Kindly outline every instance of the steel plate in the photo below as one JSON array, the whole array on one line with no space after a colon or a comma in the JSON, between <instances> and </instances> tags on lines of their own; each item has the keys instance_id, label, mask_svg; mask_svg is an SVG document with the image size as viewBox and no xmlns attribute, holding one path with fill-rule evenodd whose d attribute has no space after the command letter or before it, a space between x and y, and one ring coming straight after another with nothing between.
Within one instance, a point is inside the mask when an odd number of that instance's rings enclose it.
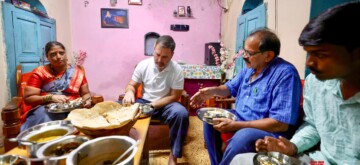
<instances>
[{"instance_id":1,"label":"steel plate","mask_svg":"<svg viewBox=\"0 0 360 165\"><path fill-rule=\"evenodd\" d=\"M228 118L234 120L236 120L237 119L235 115L228 111L224 109L212 107L209 107L205 108L201 108L196 111L196 113L199 119L203 121L212 125L214 124L213 122L213 118Z\"/></svg>"},{"instance_id":2,"label":"steel plate","mask_svg":"<svg viewBox=\"0 0 360 165\"><path fill-rule=\"evenodd\" d=\"M80 101L76 101L68 103L51 103L45 106L45 110L46 110L50 113L64 113L69 112L75 109L80 108L81 108L83 103L80 99Z\"/></svg>"},{"instance_id":3,"label":"steel plate","mask_svg":"<svg viewBox=\"0 0 360 165\"><path fill-rule=\"evenodd\" d=\"M261 152L259 153L258 153L254 156L253 161L254 165L288 165L299 164L294 162L291 160L293 159L295 160L295 158L290 158L292 157L286 155L279 152Z\"/></svg>"}]
</instances>

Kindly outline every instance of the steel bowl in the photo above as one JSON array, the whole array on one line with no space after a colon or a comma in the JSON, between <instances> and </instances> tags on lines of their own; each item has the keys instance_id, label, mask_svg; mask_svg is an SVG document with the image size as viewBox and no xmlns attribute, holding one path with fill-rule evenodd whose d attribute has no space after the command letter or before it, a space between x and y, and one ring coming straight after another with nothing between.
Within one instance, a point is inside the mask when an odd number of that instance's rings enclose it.
<instances>
[{"instance_id":1,"label":"steel bowl","mask_svg":"<svg viewBox=\"0 0 360 165\"><path fill-rule=\"evenodd\" d=\"M140 104L139 108L141 112L140 118L144 118L148 117L152 115L154 111L154 109L152 108L150 103L145 103L147 104Z\"/></svg>"},{"instance_id":2,"label":"steel bowl","mask_svg":"<svg viewBox=\"0 0 360 165\"><path fill-rule=\"evenodd\" d=\"M36 156L39 158L48 158L50 163L51 164L55 164L59 165L66 164L66 159L72 150L74 150L78 147L85 142L90 140L90 138L86 136L82 136L70 135L57 140L47 143L40 147L38 151L36 152Z\"/></svg>"},{"instance_id":3,"label":"steel bowl","mask_svg":"<svg viewBox=\"0 0 360 165\"><path fill-rule=\"evenodd\" d=\"M40 147L46 143L50 142L65 136L73 134L76 132L76 128L71 124L71 121L65 120L57 120L36 125L20 133L16 138L10 140L13 141L17 141L19 145L21 145L26 146L28 154L31 158L36 156L36 152ZM44 141L47 139L49 141Z\"/></svg>"},{"instance_id":4,"label":"steel bowl","mask_svg":"<svg viewBox=\"0 0 360 165\"><path fill-rule=\"evenodd\" d=\"M69 154L66 160L66 165L78 165L99 164L110 164L114 161L123 153L132 146L138 144L135 140L129 137L125 136L109 136L105 137L102 137L91 140L84 143L76 149ZM135 146L117 165L133 165L133 160L138 148L139 147Z\"/></svg>"},{"instance_id":5,"label":"steel bowl","mask_svg":"<svg viewBox=\"0 0 360 165\"><path fill-rule=\"evenodd\" d=\"M15 155L0 155L0 163L1 165L3 164L20 165L30 165L30 160L27 158L23 156Z\"/></svg>"}]
</instances>

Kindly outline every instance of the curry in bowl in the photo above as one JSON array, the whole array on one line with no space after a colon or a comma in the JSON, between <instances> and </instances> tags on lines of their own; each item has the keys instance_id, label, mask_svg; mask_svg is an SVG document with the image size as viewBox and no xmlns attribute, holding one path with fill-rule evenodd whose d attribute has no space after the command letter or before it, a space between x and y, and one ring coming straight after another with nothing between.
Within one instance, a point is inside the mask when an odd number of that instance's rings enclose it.
<instances>
[{"instance_id":1,"label":"curry in bowl","mask_svg":"<svg viewBox=\"0 0 360 165\"><path fill-rule=\"evenodd\" d=\"M58 139L62 137L68 133L68 131L64 129L57 129L53 130L50 130L46 131L33 135L28 138L28 142L29 141L37 143L44 143Z\"/></svg>"}]
</instances>

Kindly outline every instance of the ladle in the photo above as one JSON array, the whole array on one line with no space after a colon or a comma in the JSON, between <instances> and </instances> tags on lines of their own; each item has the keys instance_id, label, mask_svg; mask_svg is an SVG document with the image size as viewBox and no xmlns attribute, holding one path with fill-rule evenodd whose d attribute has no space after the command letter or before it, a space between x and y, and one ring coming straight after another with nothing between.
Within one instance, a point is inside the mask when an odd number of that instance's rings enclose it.
<instances>
[{"instance_id":1,"label":"ladle","mask_svg":"<svg viewBox=\"0 0 360 165\"><path fill-rule=\"evenodd\" d=\"M10 140L8 141L15 142L19 142L23 145L31 145L36 144L36 142L27 140L14 138L11 138L7 140Z\"/></svg>"},{"instance_id":2,"label":"ladle","mask_svg":"<svg viewBox=\"0 0 360 165\"><path fill-rule=\"evenodd\" d=\"M136 141L136 143L129 148L115 160L112 164L113 165L117 165L115 164L119 161L128 153L136 146L138 145L139 141L140 140Z\"/></svg>"}]
</instances>

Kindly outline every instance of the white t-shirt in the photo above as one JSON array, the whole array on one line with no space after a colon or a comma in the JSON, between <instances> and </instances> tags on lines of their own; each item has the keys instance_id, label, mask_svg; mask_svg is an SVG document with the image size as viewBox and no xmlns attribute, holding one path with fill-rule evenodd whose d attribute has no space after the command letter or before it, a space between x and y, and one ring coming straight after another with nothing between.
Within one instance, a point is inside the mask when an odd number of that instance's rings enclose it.
<instances>
[{"instance_id":1,"label":"white t-shirt","mask_svg":"<svg viewBox=\"0 0 360 165\"><path fill-rule=\"evenodd\" d=\"M143 89L142 98L151 101L155 101L159 99L169 95L171 89L182 90L184 87L184 78L183 71L180 65L175 62L170 61L167 67L162 71L160 73L155 64L154 57L143 60L136 67L134 72L132 76L132 80L139 83L143 83Z\"/></svg>"}]
</instances>

